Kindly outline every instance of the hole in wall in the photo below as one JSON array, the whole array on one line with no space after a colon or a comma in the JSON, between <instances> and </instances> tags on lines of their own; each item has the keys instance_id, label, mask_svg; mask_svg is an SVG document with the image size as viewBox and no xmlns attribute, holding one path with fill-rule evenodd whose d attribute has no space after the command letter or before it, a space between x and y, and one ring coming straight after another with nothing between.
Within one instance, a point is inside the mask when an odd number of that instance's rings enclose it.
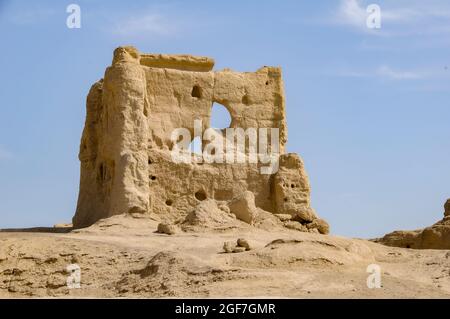
<instances>
[{"instance_id":1,"label":"hole in wall","mask_svg":"<svg viewBox=\"0 0 450 319\"><path fill-rule=\"evenodd\" d=\"M109 161L105 162L101 162L98 167L97 177L97 181L101 182L102 183L106 182L112 179L113 178L114 170L114 161Z\"/></svg>"},{"instance_id":2,"label":"hole in wall","mask_svg":"<svg viewBox=\"0 0 450 319\"><path fill-rule=\"evenodd\" d=\"M99 170L98 174L100 181L104 181L106 177L106 169L104 164L102 162L99 166Z\"/></svg>"},{"instance_id":3,"label":"hole in wall","mask_svg":"<svg viewBox=\"0 0 450 319\"><path fill-rule=\"evenodd\" d=\"M151 181L152 180L156 180L156 176L150 176Z\"/></svg>"},{"instance_id":4,"label":"hole in wall","mask_svg":"<svg viewBox=\"0 0 450 319\"><path fill-rule=\"evenodd\" d=\"M134 206L132 207L128 210L129 215L130 214L141 214L146 213L144 212L146 211L141 208L136 206Z\"/></svg>"},{"instance_id":5,"label":"hole in wall","mask_svg":"<svg viewBox=\"0 0 450 319\"><path fill-rule=\"evenodd\" d=\"M195 198L200 201L202 201L206 199L207 198L206 193L202 190L198 191L195 194Z\"/></svg>"},{"instance_id":6,"label":"hole in wall","mask_svg":"<svg viewBox=\"0 0 450 319\"><path fill-rule=\"evenodd\" d=\"M269 85L269 81L267 81L266 80L265 85Z\"/></svg>"},{"instance_id":7,"label":"hole in wall","mask_svg":"<svg viewBox=\"0 0 450 319\"><path fill-rule=\"evenodd\" d=\"M201 86L195 85L192 90L191 95L192 97L200 99L202 95L202 91L200 87Z\"/></svg>"},{"instance_id":8,"label":"hole in wall","mask_svg":"<svg viewBox=\"0 0 450 319\"><path fill-rule=\"evenodd\" d=\"M224 105L214 102L212 106L210 121L210 128L221 129L229 127L230 127L232 118L230 113L226 107Z\"/></svg>"},{"instance_id":9,"label":"hole in wall","mask_svg":"<svg viewBox=\"0 0 450 319\"><path fill-rule=\"evenodd\" d=\"M167 199L165 203L167 206L172 206L173 202L171 199Z\"/></svg>"},{"instance_id":10,"label":"hole in wall","mask_svg":"<svg viewBox=\"0 0 450 319\"><path fill-rule=\"evenodd\" d=\"M247 105L247 106L250 105L250 101L248 96L247 94L243 96L242 99L242 104Z\"/></svg>"}]
</instances>

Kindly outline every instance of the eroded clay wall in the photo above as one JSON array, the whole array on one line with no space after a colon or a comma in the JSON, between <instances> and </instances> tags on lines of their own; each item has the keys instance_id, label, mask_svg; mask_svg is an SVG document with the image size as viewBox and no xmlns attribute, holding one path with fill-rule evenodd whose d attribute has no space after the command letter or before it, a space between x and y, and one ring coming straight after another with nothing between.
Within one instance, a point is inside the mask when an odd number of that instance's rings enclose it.
<instances>
[{"instance_id":1,"label":"eroded clay wall","mask_svg":"<svg viewBox=\"0 0 450 319\"><path fill-rule=\"evenodd\" d=\"M279 128L281 152L284 153L284 147L287 137L285 121L285 104L281 72L280 68L265 67L255 72L235 72L227 70L218 72L196 72L154 68L144 66L147 84L147 98L149 117L149 128L151 136L157 147L171 146L171 133L176 128L188 128L194 137L194 119L202 120L203 130L210 127L210 118L212 106L214 102L224 105L230 113L231 119L230 127L249 128Z\"/></svg>"},{"instance_id":2,"label":"eroded clay wall","mask_svg":"<svg viewBox=\"0 0 450 319\"><path fill-rule=\"evenodd\" d=\"M225 202L246 191L251 191L255 196L255 206L267 211L277 213L295 213L300 210L309 211L309 185L302 161L297 157L288 154L282 155L280 172L272 175L260 174L260 164L173 163L170 152L172 147L171 134L175 128L188 128L193 139L194 120L201 119L205 130L209 126L211 110L214 102L220 103L228 109L232 118L231 127L250 128L279 128L281 154L287 139L285 119L285 105L281 69L274 67L264 67L255 72L211 71L213 63L209 58L182 56L141 55L134 48L119 48L114 52L113 65L106 70L104 79L93 85L87 100L87 115L80 148L81 173L78 206L73 220L75 228L87 226L102 218L123 213L155 213L174 219L186 214L206 197Z\"/></svg>"}]
</instances>

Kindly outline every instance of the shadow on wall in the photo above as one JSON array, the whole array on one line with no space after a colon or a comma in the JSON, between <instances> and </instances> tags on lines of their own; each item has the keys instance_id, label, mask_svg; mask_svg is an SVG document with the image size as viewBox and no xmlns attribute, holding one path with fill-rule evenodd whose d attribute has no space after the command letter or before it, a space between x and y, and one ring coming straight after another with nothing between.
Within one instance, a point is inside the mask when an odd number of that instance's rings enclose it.
<instances>
[{"instance_id":1,"label":"shadow on wall","mask_svg":"<svg viewBox=\"0 0 450 319\"><path fill-rule=\"evenodd\" d=\"M31 228L18 228L0 229L0 232L17 232L23 233L21 232L28 233L68 233L74 228L72 227L33 227Z\"/></svg>"}]
</instances>

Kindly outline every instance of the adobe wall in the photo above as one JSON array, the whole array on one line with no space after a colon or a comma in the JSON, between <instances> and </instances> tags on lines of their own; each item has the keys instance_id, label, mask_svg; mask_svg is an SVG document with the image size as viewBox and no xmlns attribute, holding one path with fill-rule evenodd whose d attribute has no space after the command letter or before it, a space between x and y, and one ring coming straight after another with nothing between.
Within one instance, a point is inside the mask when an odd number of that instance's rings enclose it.
<instances>
[{"instance_id":1,"label":"adobe wall","mask_svg":"<svg viewBox=\"0 0 450 319\"><path fill-rule=\"evenodd\" d=\"M280 67L264 67L254 72L212 71L214 62L211 58L180 55L141 54L133 47L121 47L115 50L112 66L107 68L104 78L92 86L87 98L87 114L79 154L81 165L80 190L76 214L73 219L74 227L85 227L102 218L125 213L137 214L156 213L171 221L185 215L206 197L227 203L247 190L254 194L256 206L266 211L279 214L283 213L302 216L308 223L317 218L310 207L309 196L310 192L308 179L301 159L295 154L284 154L287 139L284 92ZM209 128L213 102L221 103L229 110L232 120L230 126L244 128L279 128L280 166L275 174L261 174L261 163L174 163L170 152L175 145L170 136L175 128L187 128L194 139L194 120L202 119L203 129Z\"/></svg>"}]
</instances>

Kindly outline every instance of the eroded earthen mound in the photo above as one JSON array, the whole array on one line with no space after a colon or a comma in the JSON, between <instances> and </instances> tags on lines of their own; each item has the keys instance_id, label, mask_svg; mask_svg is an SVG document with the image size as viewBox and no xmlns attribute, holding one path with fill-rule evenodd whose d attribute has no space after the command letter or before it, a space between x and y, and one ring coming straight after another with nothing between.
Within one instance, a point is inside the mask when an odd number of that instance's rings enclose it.
<instances>
[{"instance_id":1,"label":"eroded earthen mound","mask_svg":"<svg viewBox=\"0 0 450 319\"><path fill-rule=\"evenodd\" d=\"M231 211L226 204L222 203L218 205L215 200L208 199L198 204L185 218L181 224L181 228L186 231L201 231L209 229L222 230L236 227L237 225L236 216L229 212Z\"/></svg>"},{"instance_id":2,"label":"eroded earthen mound","mask_svg":"<svg viewBox=\"0 0 450 319\"><path fill-rule=\"evenodd\" d=\"M450 198L444 205L444 218L433 225L422 230L406 231L395 231L386 235L382 238L374 240L380 243L390 246L419 249L450 249Z\"/></svg>"},{"instance_id":3,"label":"eroded earthen mound","mask_svg":"<svg viewBox=\"0 0 450 319\"><path fill-rule=\"evenodd\" d=\"M212 282L223 281L229 272L219 268L212 267L193 257L184 255L178 252L168 251L163 251L156 254L143 268L139 268L124 274L120 280L115 284L115 288L120 293L126 296L128 294L133 295L142 293L157 296L182 296L188 291L191 296L208 293L205 285Z\"/></svg>"}]
</instances>

